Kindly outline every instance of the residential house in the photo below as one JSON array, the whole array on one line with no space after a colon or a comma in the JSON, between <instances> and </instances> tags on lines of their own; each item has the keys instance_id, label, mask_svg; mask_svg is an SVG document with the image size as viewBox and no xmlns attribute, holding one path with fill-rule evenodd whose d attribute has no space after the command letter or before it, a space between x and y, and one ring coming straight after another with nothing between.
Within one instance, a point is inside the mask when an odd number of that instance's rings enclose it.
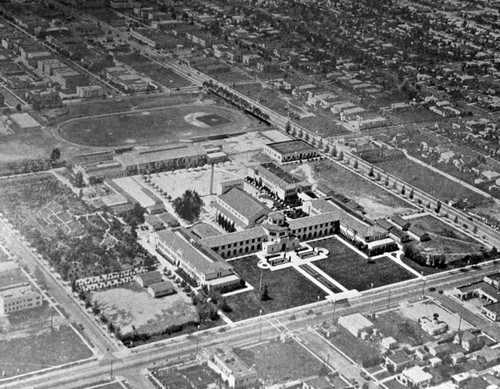
<instances>
[{"instance_id":1,"label":"residential house","mask_svg":"<svg viewBox=\"0 0 500 389\"><path fill-rule=\"evenodd\" d=\"M404 369L411 366L415 364L415 361L408 355L402 351L398 351L393 354L387 355L385 358L385 364L388 370L395 372L400 372Z\"/></svg>"},{"instance_id":2,"label":"residential house","mask_svg":"<svg viewBox=\"0 0 500 389\"><path fill-rule=\"evenodd\" d=\"M413 366L413 367L403 370L401 374L398 375L397 380L408 387L414 389L421 389L429 387L431 385L433 377L430 373L426 372L422 367L418 366Z\"/></svg>"}]
</instances>

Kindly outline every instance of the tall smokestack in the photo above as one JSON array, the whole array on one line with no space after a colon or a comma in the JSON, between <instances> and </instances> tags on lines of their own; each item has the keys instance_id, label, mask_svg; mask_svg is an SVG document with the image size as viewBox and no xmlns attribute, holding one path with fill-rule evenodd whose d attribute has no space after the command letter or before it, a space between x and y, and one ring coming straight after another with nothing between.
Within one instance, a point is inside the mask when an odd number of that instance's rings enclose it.
<instances>
[{"instance_id":1,"label":"tall smokestack","mask_svg":"<svg viewBox=\"0 0 500 389\"><path fill-rule=\"evenodd\" d=\"M210 190L209 194L212 195L213 193L213 189L214 173L214 165L212 162L211 166L211 170L210 185Z\"/></svg>"}]
</instances>

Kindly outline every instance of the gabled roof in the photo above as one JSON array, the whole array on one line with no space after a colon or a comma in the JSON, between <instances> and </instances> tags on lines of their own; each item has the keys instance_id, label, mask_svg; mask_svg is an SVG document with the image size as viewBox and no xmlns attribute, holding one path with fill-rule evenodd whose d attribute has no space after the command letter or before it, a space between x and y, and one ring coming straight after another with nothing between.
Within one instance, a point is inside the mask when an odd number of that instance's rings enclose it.
<instances>
[{"instance_id":1,"label":"gabled roof","mask_svg":"<svg viewBox=\"0 0 500 389\"><path fill-rule=\"evenodd\" d=\"M243 190L237 187L233 187L223 194L218 196L218 201L222 201L230 207L235 210L248 220L253 221L264 213L269 213L271 210L262 203L252 196Z\"/></svg>"}]
</instances>

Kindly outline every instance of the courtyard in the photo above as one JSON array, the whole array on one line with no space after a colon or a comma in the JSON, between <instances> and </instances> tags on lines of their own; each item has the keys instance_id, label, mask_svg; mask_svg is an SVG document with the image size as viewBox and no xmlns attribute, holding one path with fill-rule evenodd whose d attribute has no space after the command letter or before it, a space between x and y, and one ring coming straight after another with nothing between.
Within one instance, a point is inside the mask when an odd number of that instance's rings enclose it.
<instances>
[{"instance_id":1,"label":"courtyard","mask_svg":"<svg viewBox=\"0 0 500 389\"><path fill-rule=\"evenodd\" d=\"M259 258L254 255L229 262L232 264L236 272L244 279L246 283L251 285L254 289L250 291L233 295L227 296L227 303L232 307L232 312L227 314L231 320L236 321L258 316L261 310L263 314L284 310L294 307L305 305L325 298L325 292L315 285L296 270L291 267L276 271L271 271L261 270L257 265ZM261 301L261 294L266 285L270 299L266 301ZM261 285L261 290L259 293L259 285ZM260 281L262 273L262 283Z\"/></svg>"},{"instance_id":2,"label":"courtyard","mask_svg":"<svg viewBox=\"0 0 500 389\"><path fill-rule=\"evenodd\" d=\"M315 261L314 264L316 266L349 290L354 289L361 291L370 289L372 284L374 288L383 286L415 278L415 276L386 256L382 257L370 262L338 239L334 237L310 243L313 247L323 247L329 250L329 257L323 260Z\"/></svg>"}]
</instances>

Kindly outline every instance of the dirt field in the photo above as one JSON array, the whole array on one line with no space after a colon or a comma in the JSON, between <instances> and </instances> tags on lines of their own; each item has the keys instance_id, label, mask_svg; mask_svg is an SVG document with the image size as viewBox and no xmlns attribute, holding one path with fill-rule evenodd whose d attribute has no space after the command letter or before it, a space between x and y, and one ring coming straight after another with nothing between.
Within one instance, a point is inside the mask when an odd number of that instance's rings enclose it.
<instances>
[{"instance_id":1,"label":"dirt field","mask_svg":"<svg viewBox=\"0 0 500 389\"><path fill-rule=\"evenodd\" d=\"M389 217L398 214L410 213L415 210L411 205L398 198L365 179L361 178L333 162L329 160L323 160L318 162L300 165L298 169L296 165L290 165L285 168L304 178L307 178L310 182L323 184L329 187L336 192L345 196L351 199L363 207L368 217L374 219Z\"/></svg>"},{"instance_id":2,"label":"dirt field","mask_svg":"<svg viewBox=\"0 0 500 389\"><path fill-rule=\"evenodd\" d=\"M114 325L120 327L123 334L133 331L133 326L139 333L146 333L155 332L175 324L181 324L193 320L198 320L198 316L195 308L191 303L190 298L186 297L182 292L161 298L155 299L149 295L145 289L134 283L124 287L116 288L94 292L91 296L97 300L99 305L105 314L111 321Z\"/></svg>"},{"instance_id":3,"label":"dirt field","mask_svg":"<svg viewBox=\"0 0 500 389\"><path fill-rule=\"evenodd\" d=\"M473 328L469 323L461 319L459 315L446 310L439 305L427 300L414 303L403 303L400 307L400 312L403 316L415 321L424 316L432 319L434 314L439 314L439 320L446 322L452 331L457 331L460 325L462 331Z\"/></svg>"},{"instance_id":4,"label":"dirt field","mask_svg":"<svg viewBox=\"0 0 500 389\"><path fill-rule=\"evenodd\" d=\"M195 138L243 132L247 131L251 120L238 111L232 109L206 105L191 106L193 105L151 110L142 110L138 112L116 113L97 117L72 120L61 125L59 133L63 137L71 142L83 145L96 146L110 146L127 145L139 143L151 143L179 141ZM215 124L207 124L202 121L204 116L219 117Z\"/></svg>"}]
</instances>

